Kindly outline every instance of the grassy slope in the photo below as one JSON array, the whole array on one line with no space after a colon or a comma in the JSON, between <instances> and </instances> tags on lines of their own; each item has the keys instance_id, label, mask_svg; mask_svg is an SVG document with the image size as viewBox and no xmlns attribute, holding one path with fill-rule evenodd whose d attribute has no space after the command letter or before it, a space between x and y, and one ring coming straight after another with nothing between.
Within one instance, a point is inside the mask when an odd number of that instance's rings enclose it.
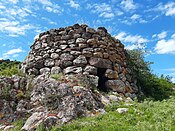
<instances>
[{"instance_id":1,"label":"grassy slope","mask_svg":"<svg viewBox=\"0 0 175 131\"><path fill-rule=\"evenodd\" d=\"M65 125L61 127L55 127L51 130L54 131L104 131L154 131L174 131L175 129L175 97L162 101L146 101L142 103L137 103L136 101L133 106L129 107L129 112L125 114L120 114L115 111L109 111L107 114L94 117L82 118L77 120L72 123Z\"/></svg>"},{"instance_id":2,"label":"grassy slope","mask_svg":"<svg viewBox=\"0 0 175 131\"><path fill-rule=\"evenodd\" d=\"M118 106L112 106L107 108L108 112L104 115L100 115L92 117L80 118L71 122L72 123L65 124L61 126L56 126L51 129L51 131L175 131L175 96L171 98L166 100L160 101L145 101L142 103L134 102L133 105L128 107L129 111L125 114L120 114L115 110L119 107L127 107L122 105ZM18 128L12 130L15 131L19 131L24 123L24 121L20 120L22 121L17 121L13 124ZM41 127L36 131L44 131L42 127Z\"/></svg>"}]
</instances>

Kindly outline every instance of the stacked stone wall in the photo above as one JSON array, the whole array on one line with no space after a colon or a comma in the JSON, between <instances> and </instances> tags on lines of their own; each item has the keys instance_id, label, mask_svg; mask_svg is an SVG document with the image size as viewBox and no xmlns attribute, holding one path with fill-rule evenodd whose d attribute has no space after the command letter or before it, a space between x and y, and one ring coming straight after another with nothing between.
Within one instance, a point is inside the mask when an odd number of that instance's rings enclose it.
<instances>
[{"instance_id":1,"label":"stacked stone wall","mask_svg":"<svg viewBox=\"0 0 175 131\"><path fill-rule=\"evenodd\" d=\"M108 80L105 82L105 86L110 89L111 89L120 93L132 93L137 92L137 88L131 76L130 71L127 67L126 57L126 53L124 49L124 45L118 40L111 36L104 27L100 27L96 30L87 26L83 24L84 25L75 24L75 25L57 29L52 29L39 35L39 38L35 39L35 43L31 46L31 50L22 64L22 70L26 73L35 75L64 73L65 74L75 74L79 73L88 75L92 75L100 77L104 76L99 76L100 69L105 69L104 77Z\"/></svg>"}]
</instances>

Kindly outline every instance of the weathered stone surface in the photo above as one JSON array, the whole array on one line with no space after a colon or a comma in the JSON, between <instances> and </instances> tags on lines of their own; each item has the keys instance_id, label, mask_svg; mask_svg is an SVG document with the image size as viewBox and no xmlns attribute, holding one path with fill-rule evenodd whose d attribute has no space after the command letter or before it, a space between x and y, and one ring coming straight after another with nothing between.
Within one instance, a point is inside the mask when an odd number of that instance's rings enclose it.
<instances>
[{"instance_id":1,"label":"weathered stone surface","mask_svg":"<svg viewBox=\"0 0 175 131\"><path fill-rule=\"evenodd\" d=\"M120 81L121 79L124 83L126 80L126 78L124 74L123 73L119 74Z\"/></svg>"},{"instance_id":2,"label":"weathered stone surface","mask_svg":"<svg viewBox=\"0 0 175 131\"><path fill-rule=\"evenodd\" d=\"M86 57L92 57L93 56L92 52L87 51L83 51L82 54L83 55Z\"/></svg>"},{"instance_id":3,"label":"weathered stone surface","mask_svg":"<svg viewBox=\"0 0 175 131\"><path fill-rule=\"evenodd\" d=\"M51 74L58 74L62 72L60 71L62 71L60 67L56 66L54 67L52 67L51 72Z\"/></svg>"},{"instance_id":4,"label":"weathered stone surface","mask_svg":"<svg viewBox=\"0 0 175 131\"><path fill-rule=\"evenodd\" d=\"M103 58L107 59L109 56L109 54L107 53L103 53Z\"/></svg>"},{"instance_id":5,"label":"weathered stone surface","mask_svg":"<svg viewBox=\"0 0 175 131\"><path fill-rule=\"evenodd\" d=\"M120 102L122 100L120 98L114 95L110 95L108 96L110 101L115 102Z\"/></svg>"},{"instance_id":6,"label":"weathered stone surface","mask_svg":"<svg viewBox=\"0 0 175 131\"><path fill-rule=\"evenodd\" d=\"M9 131L15 128L15 126L11 125L6 126L3 130L4 131Z\"/></svg>"},{"instance_id":7,"label":"weathered stone surface","mask_svg":"<svg viewBox=\"0 0 175 131\"><path fill-rule=\"evenodd\" d=\"M93 53L93 55L94 57L103 58L103 54L100 52L97 52Z\"/></svg>"},{"instance_id":8,"label":"weathered stone surface","mask_svg":"<svg viewBox=\"0 0 175 131\"><path fill-rule=\"evenodd\" d=\"M80 49L85 48L89 45L86 44L79 44Z\"/></svg>"},{"instance_id":9,"label":"weathered stone surface","mask_svg":"<svg viewBox=\"0 0 175 131\"><path fill-rule=\"evenodd\" d=\"M65 74L74 73L82 73L82 68L81 67L71 66L69 68L68 66L65 70L64 68L64 72Z\"/></svg>"},{"instance_id":10,"label":"weathered stone surface","mask_svg":"<svg viewBox=\"0 0 175 131\"><path fill-rule=\"evenodd\" d=\"M99 58L91 57L89 60L90 65L101 68L107 68L111 69L112 67L112 62L110 60Z\"/></svg>"},{"instance_id":11,"label":"weathered stone surface","mask_svg":"<svg viewBox=\"0 0 175 131\"><path fill-rule=\"evenodd\" d=\"M63 53L65 54L61 54L60 59L64 61L72 61L74 59L73 55L71 55L68 53Z\"/></svg>"},{"instance_id":12,"label":"weathered stone surface","mask_svg":"<svg viewBox=\"0 0 175 131\"><path fill-rule=\"evenodd\" d=\"M69 66L72 66L74 64L72 63L74 62L70 61L61 60L59 65L61 68L65 68Z\"/></svg>"},{"instance_id":13,"label":"weathered stone surface","mask_svg":"<svg viewBox=\"0 0 175 131\"><path fill-rule=\"evenodd\" d=\"M128 108L118 108L117 111L118 113L123 114L128 112Z\"/></svg>"},{"instance_id":14,"label":"weathered stone surface","mask_svg":"<svg viewBox=\"0 0 175 131\"><path fill-rule=\"evenodd\" d=\"M27 70L27 73L30 75L34 74L32 75L38 75L39 73L39 71L35 68L31 68Z\"/></svg>"},{"instance_id":15,"label":"weathered stone surface","mask_svg":"<svg viewBox=\"0 0 175 131\"><path fill-rule=\"evenodd\" d=\"M47 67L51 67L55 65L53 64L55 64L53 59L46 59L44 65Z\"/></svg>"},{"instance_id":16,"label":"weathered stone surface","mask_svg":"<svg viewBox=\"0 0 175 131\"><path fill-rule=\"evenodd\" d=\"M77 66L85 66L87 63L86 57L82 55L80 55L80 56L76 58L73 62L74 65Z\"/></svg>"},{"instance_id":17,"label":"weathered stone surface","mask_svg":"<svg viewBox=\"0 0 175 131\"><path fill-rule=\"evenodd\" d=\"M56 53L52 53L51 56L52 59L58 59L59 57L60 56Z\"/></svg>"},{"instance_id":18,"label":"weathered stone surface","mask_svg":"<svg viewBox=\"0 0 175 131\"><path fill-rule=\"evenodd\" d=\"M77 38L76 43L78 44L83 43L81 44L85 43L85 39L81 38Z\"/></svg>"},{"instance_id":19,"label":"weathered stone surface","mask_svg":"<svg viewBox=\"0 0 175 131\"><path fill-rule=\"evenodd\" d=\"M86 39L90 39L91 38L91 34L90 33L86 33L86 32L82 34L82 38Z\"/></svg>"},{"instance_id":20,"label":"weathered stone surface","mask_svg":"<svg viewBox=\"0 0 175 131\"><path fill-rule=\"evenodd\" d=\"M92 33L92 34L96 32L95 29L88 27L86 29L87 34L88 33Z\"/></svg>"},{"instance_id":21,"label":"weathered stone surface","mask_svg":"<svg viewBox=\"0 0 175 131\"><path fill-rule=\"evenodd\" d=\"M79 51L71 51L70 54L73 55L81 55L81 52Z\"/></svg>"},{"instance_id":22,"label":"weathered stone surface","mask_svg":"<svg viewBox=\"0 0 175 131\"><path fill-rule=\"evenodd\" d=\"M110 100L104 96L102 94L101 99L102 103L105 105L106 105L110 104Z\"/></svg>"},{"instance_id":23,"label":"weathered stone surface","mask_svg":"<svg viewBox=\"0 0 175 131\"><path fill-rule=\"evenodd\" d=\"M116 63L115 63L114 67L115 68L113 69L119 73L123 72L122 71L122 69L120 65Z\"/></svg>"},{"instance_id":24,"label":"weathered stone surface","mask_svg":"<svg viewBox=\"0 0 175 131\"><path fill-rule=\"evenodd\" d=\"M97 68L93 66L89 66L89 65L85 67L84 71L90 73L88 74L97 75Z\"/></svg>"},{"instance_id":25,"label":"weathered stone surface","mask_svg":"<svg viewBox=\"0 0 175 131\"><path fill-rule=\"evenodd\" d=\"M44 124L45 129L49 129L53 126L57 124L59 120L57 116L54 116L54 114L50 114L50 117L49 115L46 119L45 117Z\"/></svg>"},{"instance_id":26,"label":"weathered stone surface","mask_svg":"<svg viewBox=\"0 0 175 131\"><path fill-rule=\"evenodd\" d=\"M118 77L118 73L117 72L112 70L113 69L107 69L105 73L105 76L111 79L117 79Z\"/></svg>"},{"instance_id":27,"label":"weathered stone surface","mask_svg":"<svg viewBox=\"0 0 175 131\"><path fill-rule=\"evenodd\" d=\"M36 112L32 114L27 120L22 128L22 130L26 131L30 131L36 128L35 126L38 125L42 122L42 119L45 115L45 113L41 112ZM34 124L35 122L35 125Z\"/></svg>"},{"instance_id":28,"label":"weathered stone surface","mask_svg":"<svg viewBox=\"0 0 175 131\"><path fill-rule=\"evenodd\" d=\"M59 48L63 50L67 48L69 46L67 45L60 45Z\"/></svg>"},{"instance_id":29,"label":"weathered stone surface","mask_svg":"<svg viewBox=\"0 0 175 131\"><path fill-rule=\"evenodd\" d=\"M92 45L97 44L97 40L93 38L94 39L89 39L87 40L87 44L88 44Z\"/></svg>"},{"instance_id":30,"label":"weathered stone surface","mask_svg":"<svg viewBox=\"0 0 175 131\"><path fill-rule=\"evenodd\" d=\"M113 90L118 92L123 93L125 92L125 85L123 81L119 80L108 80L106 83L107 88L109 88Z\"/></svg>"}]
</instances>

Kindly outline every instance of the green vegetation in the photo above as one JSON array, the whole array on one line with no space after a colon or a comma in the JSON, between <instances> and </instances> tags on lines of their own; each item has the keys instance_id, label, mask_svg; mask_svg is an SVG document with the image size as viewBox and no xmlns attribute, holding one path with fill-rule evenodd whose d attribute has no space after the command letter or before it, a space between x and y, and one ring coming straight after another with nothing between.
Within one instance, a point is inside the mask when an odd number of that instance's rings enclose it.
<instances>
[{"instance_id":1,"label":"green vegetation","mask_svg":"<svg viewBox=\"0 0 175 131\"><path fill-rule=\"evenodd\" d=\"M62 81L61 80L66 78L63 77L65 77L63 73L58 73L60 74L51 74L51 76L50 77L58 81Z\"/></svg>"},{"instance_id":2,"label":"green vegetation","mask_svg":"<svg viewBox=\"0 0 175 131\"><path fill-rule=\"evenodd\" d=\"M154 131L174 131L175 129L175 103L175 97L170 97L172 98L161 101L156 101L144 100L146 101L140 103L138 102L134 102L132 103L133 105L129 107L128 106L129 110L126 114L120 114L115 110L119 107L128 107L124 105L114 105L108 106L107 110L108 110L106 114L102 115L98 115L93 117L81 118L75 120L70 123L65 124L61 126L56 126L51 129L51 131ZM19 125L17 125L17 129L21 129L18 127L22 127L22 126L21 122L16 122L14 123L19 123ZM44 131L44 129L40 127L39 129L38 127L38 131Z\"/></svg>"},{"instance_id":3,"label":"green vegetation","mask_svg":"<svg viewBox=\"0 0 175 131\"><path fill-rule=\"evenodd\" d=\"M62 127L55 127L51 130L54 131L58 131L56 130L63 131L114 131L146 131L150 130L161 131L168 131L175 130L175 116L174 111L175 113L175 108L174 101L175 103L175 98L172 98L167 100L161 101L145 101L142 103L134 102L133 106L129 107L129 111L125 114L119 114L117 111L110 111L106 114L93 117L83 118L77 120L69 124L61 126ZM114 110L114 105L112 107L113 109L110 110ZM124 106L118 106L119 107L126 107Z\"/></svg>"},{"instance_id":4,"label":"green vegetation","mask_svg":"<svg viewBox=\"0 0 175 131\"><path fill-rule=\"evenodd\" d=\"M5 61L1 63L0 66L0 76L5 76L9 77L13 75L20 74L19 68L20 62L18 61L10 61L12 62L8 61L7 62Z\"/></svg>"},{"instance_id":5,"label":"green vegetation","mask_svg":"<svg viewBox=\"0 0 175 131\"><path fill-rule=\"evenodd\" d=\"M150 64L153 64L150 62L145 62L144 59L144 51L142 50L129 50L127 51L128 55L127 56L129 69L131 69L132 75L136 80L137 78L137 85L139 88L141 93L141 91L144 93L145 97L149 97L155 100L162 100L168 98L171 94L172 96L174 84L171 82L171 78L167 76L165 78L163 75L160 77L159 77L152 73L151 69L150 68Z\"/></svg>"}]
</instances>

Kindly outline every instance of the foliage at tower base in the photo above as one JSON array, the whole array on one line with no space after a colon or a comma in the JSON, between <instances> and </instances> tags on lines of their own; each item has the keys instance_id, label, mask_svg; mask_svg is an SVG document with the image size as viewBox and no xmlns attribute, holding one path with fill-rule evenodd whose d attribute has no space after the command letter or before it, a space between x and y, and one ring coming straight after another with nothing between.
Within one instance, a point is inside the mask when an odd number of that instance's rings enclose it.
<instances>
[{"instance_id":1,"label":"foliage at tower base","mask_svg":"<svg viewBox=\"0 0 175 131\"><path fill-rule=\"evenodd\" d=\"M173 88L175 85L172 83L171 78L172 77L160 75L160 77L152 73L151 68L150 70L150 65L154 63L150 62L148 62L144 60L145 51L139 49L137 50L127 50L127 56L129 68L130 68L133 76L137 81L137 86L138 86L140 91L138 92L141 94L145 94L140 97L140 99L146 98L144 97L149 97L155 100L162 100L168 98L172 95L173 95Z\"/></svg>"},{"instance_id":2,"label":"foliage at tower base","mask_svg":"<svg viewBox=\"0 0 175 131\"><path fill-rule=\"evenodd\" d=\"M16 61L11 61L8 59L6 60L0 60L0 76L4 76L9 77L13 75L18 75L19 73L19 66L21 62L14 60Z\"/></svg>"}]
</instances>

